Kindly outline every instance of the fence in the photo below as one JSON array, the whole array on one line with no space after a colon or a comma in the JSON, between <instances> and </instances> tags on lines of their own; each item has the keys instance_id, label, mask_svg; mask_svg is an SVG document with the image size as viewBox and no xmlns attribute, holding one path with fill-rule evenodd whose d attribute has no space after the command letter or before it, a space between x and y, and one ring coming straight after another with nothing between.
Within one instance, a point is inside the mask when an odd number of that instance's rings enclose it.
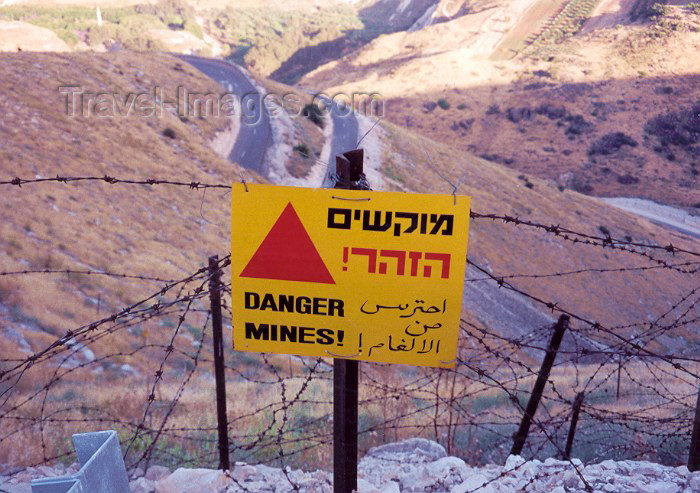
<instances>
[{"instance_id":1,"label":"fence","mask_svg":"<svg viewBox=\"0 0 700 493\"><path fill-rule=\"evenodd\" d=\"M630 271L658 270L698 279L700 253L670 244L660 245L586 233L508 216L473 212L472 222L494 221L506 228L527 229L560 241L603 249L623 260L630 254L646 264L538 274L498 274L470 257L471 273L465 290L486 282L551 312L560 323L529 327L520 335L500 333L481 320L462 319L459 356L456 369L431 369L373 364L361 364L359 404L359 446L361 452L374 445L416 435L438 440L447 450L473 464L503 462L511 450L527 457L578 457L586 461L613 459L647 459L670 464L687 463L696 408L700 361L695 353L666 349L659 343L699 325L700 284L693 288L654 319L611 327L566 309L566 303L541 298L518 285L522 279L558 279L582 274L615 275ZM228 394L217 401L211 326L220 306L224 327L231 325L228 276L229 255L202 261L202 267L178 280L93 270L47 269L0 272L0 276L105 276L142 285L157 285L148 296L116 312L66 331L29 354L0 352L0 459L6 475L37 465L74 462L69 440L72 433L110 428L117 430L129 469L152 465L217 467L222 434L216 422L223 405L228 421L225 436L232 464L238 461L315 469L332 458L332 368L329 360L232 352L230 335L224 330L224 371ZM34 186L96 181L116 186L166 186L186 189L231 188L227 185L165 180L123 180L113 177L59 177L0 181L0 186L21 194ZM551 341L554 326L560 327L559 342Z\"/></svg>"}]
</instances>

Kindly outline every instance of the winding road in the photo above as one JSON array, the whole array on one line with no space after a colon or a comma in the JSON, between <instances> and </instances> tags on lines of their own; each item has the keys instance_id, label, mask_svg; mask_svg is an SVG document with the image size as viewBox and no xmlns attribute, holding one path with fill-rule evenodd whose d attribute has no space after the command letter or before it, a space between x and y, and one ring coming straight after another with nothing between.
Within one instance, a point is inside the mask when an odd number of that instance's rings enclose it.
<instances>
[{"instance_id":1,"label":"winding road","mask_svg":"<svg viewBox=\"0 0 700 493\"><path fill-rule=\"evenodd\" d=\"M272 143L271 121L267 112L263 111L262 96L243 72L230 63L221 60L188 55L177 55L182 59L221 85L228 91L236 95L241 103L241 127L235 144L229 156L230 160L258 173L266 177L266 169L264 158L267 149ZM335 156L356 147L358 136L358 123L353 111L346 115L337 105L333 104L330 113L333 124L329 170L322 186L329 186L330 176L334 174Z\"/></svg>"},{"instance_id":2,"label":"winding road","mask_svg":"<svg viewBox=\"0 0 700 493\"><path fill-rule=\"evenodd\" d=\"M264 157L266 149L271 143L271 126L269 116L262 108L262 98L256 88L241 71L231 64L221 60L187 55L177 55L182 59L189 63L206 75L216 81L228 91L235 94L241 104L241 127L235 144L229 156L229 160L237 163L265 177Z\"/></svg>"},{"instance_id":3,"label":"winding road","mask_svg":"<svg viewBox=\"0 0 700 493\"><path fill-rule=\"evenodd\" d=\"M332 187L334 183L335 167L335 156L356 148L358 140L358 121L352 111L348 114L344 115L342 110L334 103L327 99L323 101L331 107L330 115L333 123L333 133L329 158L329 166L321 187L328 188Z\"/></svg>"}]
</instances>

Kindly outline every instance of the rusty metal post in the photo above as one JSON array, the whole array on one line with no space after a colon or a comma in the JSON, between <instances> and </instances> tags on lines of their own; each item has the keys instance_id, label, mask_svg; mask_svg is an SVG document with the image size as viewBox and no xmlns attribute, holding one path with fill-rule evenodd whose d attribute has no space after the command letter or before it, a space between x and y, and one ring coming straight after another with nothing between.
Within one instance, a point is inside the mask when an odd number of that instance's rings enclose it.
<instances>
[{"instance_id":1,"label":"rusty metal post","mask_svg":"<svg viewBox=\"0 0 700 493\"><path fill-rule=\"evenodd\" d=\"M218 263L218 256L210 256L209 261L209 287L210 293L214 358L214 368L216 388L219 460L219 470L230 470L227 412L223 334L221 302L221 273Z\"/></svg>"},{"instance_id":2,"label":"rusty metal post","mask_svg":"<svg viewBox=\"0 0 700 493\"><path fill-rule=\"evenodd\" d=\"M688 464L688 468L690 472L700 471L700 389L699 389L697 398L693 429L691 439Z\"/></svg>"},{"instance_id":3,"label":"rusty metal post","mask_svg":"<svg viewBox=\"0 0 700 493\"><path fill-rule=\"evenodd\" d=\"M570 317L567 315L561 315L554 327L554 331L540 369L523 417L518 430L514 435L514 442L511 450L510 455L520 455L528 435L531 423L534 418L552 367L564 334L568 326Z\"/></svg>"},{"instance_id":4,"label":"rusty metal post","mask_svg":"<svg viewBox=\"0 0 700 493\"><path fill-rule=\"evenodd\" d=\"M621 375L622 367L622 356L620 356L618 360L617 384L616 391L616 400L619 400L620 394Z\"/></svg>"},{"instance_id":5,"label":"rusty metal post","mask_svg":"<svg viewBox=\"0 0 700 493\"><path fill-rule=\"evenodd\" d=\"M333 366L334 387L333 392L333 419L334 445L333 449L334 493L351 493L357 490L357 460L358 446L357 442L358 428L358 387L359 361L335 358ZM336 156L335 184L334 188L341 189L366 190L370 189L363 171L363 149L356 149Z\"/></svg>"},{"instance_id":6,"label":"rusty metal post","mask_svg":"<svg viewBox=\"0 0 700 493\"><path fill-rule=\"evenodd\" d=\"M566 443L564 455L564 460L569 460L570 458L577 425L579 417L580 411L584 398L584 392L579 392L576 397L573 404L573 409L571 421Z\"/></svg>"}]
</instances>

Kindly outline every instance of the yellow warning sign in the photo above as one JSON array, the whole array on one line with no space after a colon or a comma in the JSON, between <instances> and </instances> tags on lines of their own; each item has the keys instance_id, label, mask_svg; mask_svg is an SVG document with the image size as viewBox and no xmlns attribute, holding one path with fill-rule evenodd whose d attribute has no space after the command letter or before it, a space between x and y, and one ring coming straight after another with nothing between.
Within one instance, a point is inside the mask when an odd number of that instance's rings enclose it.
<instances>
[{"instance_id":1,"label":"yellow warning sign","mask_svg":"<svg viewBox=\"0 0 700 493\"><path fill-rule=\"evenodd\" d=\"M235 350L332 357L424 366L453 367L456 357L465 270L470 200L464 196L417 194L234 184L232 196L232 302L234 346Z\"/></svg>"}]
</instances>

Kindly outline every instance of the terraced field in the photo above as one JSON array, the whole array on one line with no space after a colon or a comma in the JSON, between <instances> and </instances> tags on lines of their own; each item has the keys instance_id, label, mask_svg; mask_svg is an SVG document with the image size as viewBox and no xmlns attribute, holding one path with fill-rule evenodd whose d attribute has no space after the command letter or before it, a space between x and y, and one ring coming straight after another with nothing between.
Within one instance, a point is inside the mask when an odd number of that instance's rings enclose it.
<instances>
[{"instance_id":1,"label":"terraced field","mask_svg":"<svg viewBox=\"0 0 700 493\"><path fill-rule=\"evenodd\" d=\"M567 0L536 0L531 7L527 10L514 28L504 36L502 40L492 54L491 59L496 60L508 59L513 57L524 50L548 26L549 20L558 14L567 5Z\"/></svg>"},{"instance_id":2,"label":"terraced field","mask_svg":"<svg viewBox=\"0 0 700 493\"><path fill-rule=\"evenodd\" d=\"M574 34L579 31L581 27L599 0L539 0L528 10L515 28L506 35L493 54L492 59L505 59L510 58L531 48L535 48L543 44L557 41L566 36Z\"/></svg>"},{"instance_id":3,"label":"terraced field","mask_svg":"<svg viewBox=\"0 0 700 493\"><path fill-rule=\"evenodd\" d=\"M534 49L542 45L559 41L563 38L569 36L576 34L581 28L586 19L589 17L599 0L569 0L558 13L549 19L545 28L530 40L529 48ZM652 0L640 0L643 1L654 1Z\"/></svg>"}]
</instances>

